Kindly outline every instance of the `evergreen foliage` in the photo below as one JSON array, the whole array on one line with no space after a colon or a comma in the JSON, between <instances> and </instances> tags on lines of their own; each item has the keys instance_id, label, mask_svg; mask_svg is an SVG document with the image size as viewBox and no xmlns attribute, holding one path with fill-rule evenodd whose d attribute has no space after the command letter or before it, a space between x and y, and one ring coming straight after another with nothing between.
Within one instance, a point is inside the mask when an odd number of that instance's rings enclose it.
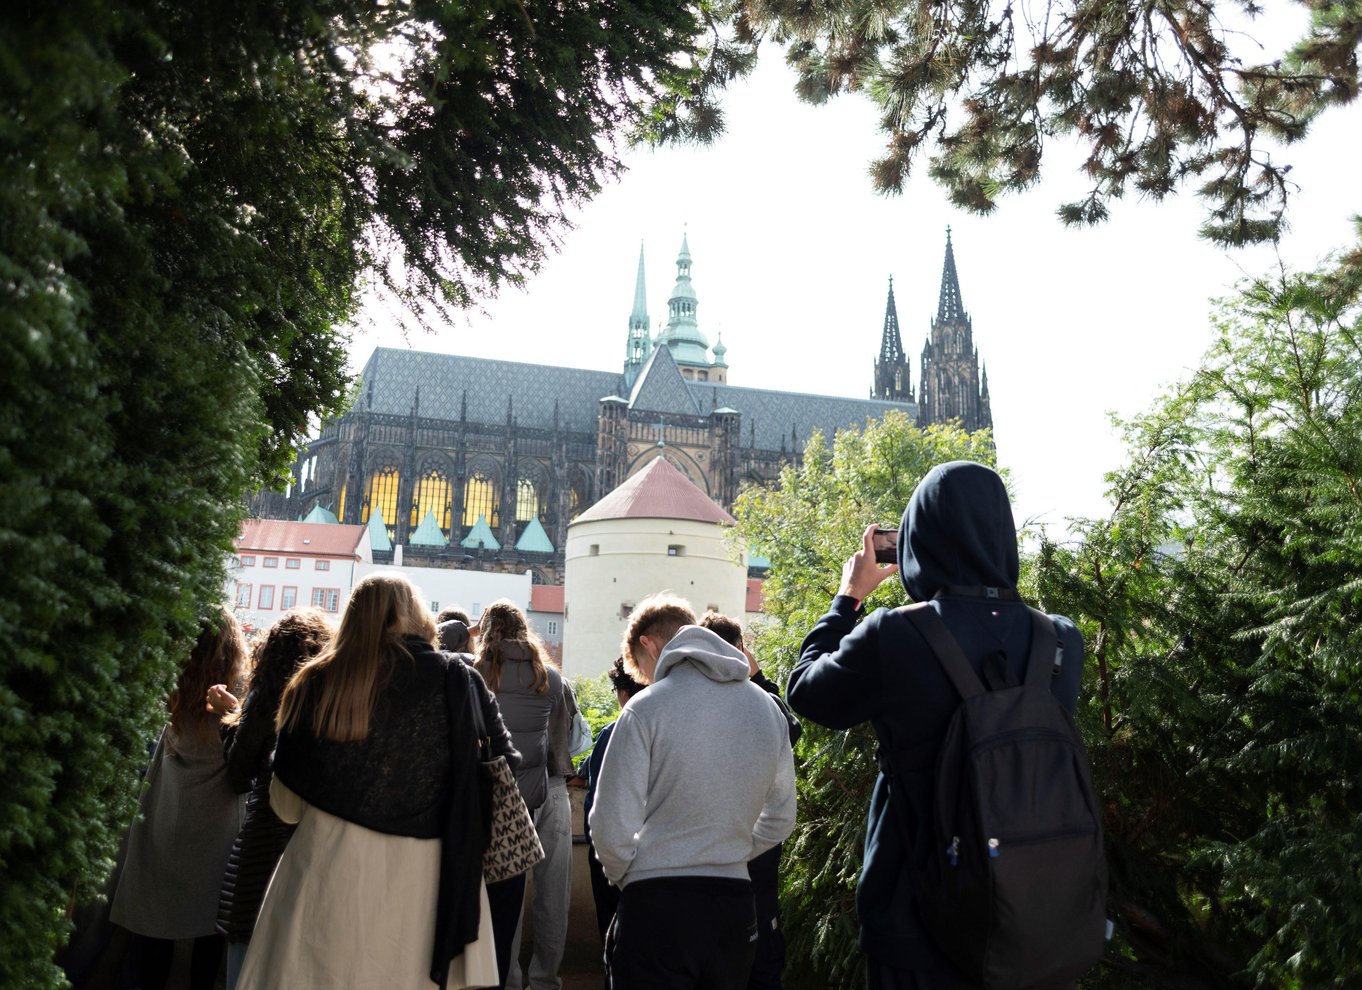
<instances>
[{"instance_id":1,"label":"evergreen foliage","mask_svg":"<svg viewBox=\"0 0 1362 990\"><path fill-rule=\"evenodd\" d=\"M1305 36L1284 52L1258 45L1246 32L1262 9L1256 0L1134 2L1130 0L1063 0L1031 6L996 0L805 3L801 0L745 0L741 25L753 35L765 34L786 47L787 59L799 74L798 93L816 104L844 91L862 91L880 108L887 149L869 170L879 191L899 192L920 154L930 154L929 172L959 207L988 214L1002 194L1027 189L1039 180L1047 140L1072 135L1087 152L1081 168L1092 184L1087 194L1058 208L1064 224L1092 224L1106 219L1111 201L1131 192L1158 200L1192 180L1209 208L1202 235L1223 244L1273 240L1282 232L1291 166L1275 162L1269 147L1297 141L1321 111L1358 96L1362 13L1360 0L1301 0L1311 19Z\"/></svg>"},{"instance_id":2,"label":"evergreen foliage","mask_svg":"<svg viewBox=\"0 0 1362 990\"><path fill-rule=\"evenodd\" d=\"M811 437L800 467L786 466L777 488L750 488L737 499L735 539L772 562L764 587L766 620L754 625L755 654L767 675L781 683L797 659L800 643L831 603L845 559L860 546L865 525L873 521L896 527L916 483L937 463L961 459L993 464L992 436L985 430L970 435L954 426L933 425L921 430L899 411L857 430L839 431L830 447L818 433ZM806 722L796 752L798 819L782 864L782 905L789 955L786 983L794 990L864 987L865 980L853 896L861 864L866 816L876 772L874 733L867 724L847 732L834 731ZM866 608L898 606L907 600L902 583L888 580L867 601Z\"/></svg>"},{"instance_id":3,"label":"evergreen foliage","mask_svg":"<svg viewBox=\"0 0 1362 990\"><path fill-rule=\"evenodd\" d=\"M1356 256L1313 274L1279 273L1221 304L1218 341L1196 376L1128 426L1133 458L1111 481L1112 516L1085 524L1077 545L1044 544L1033 572L1045 605L1073 616L1083 628L1098 681L1082 713L1106 807L1113 909L1121 936L1101 986L1356 986L1362 966L1362 736L1357 717L1362 693L1362 356Z\"/></svg>"},{"instance_id":4,"label":"evergreen foliage","mask_svg":"<svg viewBox=\"0 0 1362 990\"><path fill-rule=\"evenodd\" d=\"M713 90L751 61L721 38L715 9L650 0L614 8L589 3L300 0L266 4L78 1L0 4L0 486L0 746L7 772L0 784L0 972L12 986L54 986L53 952L64 938L66 909L97 892L136 804L137 776L200 609L222 597L225 561L250 489L282 477L311 417L338 411L346 391L343 327L365 277L410 302L460 306L522 277L540 260L565 212L618 170L617 138L705 138L720 125Z\"/></svg>"}]
</instances>

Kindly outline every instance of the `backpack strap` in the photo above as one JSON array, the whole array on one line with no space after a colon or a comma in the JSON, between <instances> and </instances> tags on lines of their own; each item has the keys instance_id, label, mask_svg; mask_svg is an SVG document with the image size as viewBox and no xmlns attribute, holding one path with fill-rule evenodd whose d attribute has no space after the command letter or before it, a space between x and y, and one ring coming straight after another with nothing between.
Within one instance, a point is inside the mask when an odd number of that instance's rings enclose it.
<instances>
[{"instance_id":1,"label":"backpack strap","mask_svg":"<svg viewBox=\"0 0 1362 990\"><path fill-rule=\"evenodd\" d=\"M899 610L924 638L946 674L964 701L987 692L985 686L973 669L955 639L937 613L928 605L926 603L904 607Z\"/></svg>"},{"instance_id":2,"label":"backpack strap","mask_svg":"<svg viewBox=\"0 0 1362 990\"><path fill-rule=\"evenodd\" d=\"M1032 625L1031 647L1026 670L1025 682L1027 686L1048 688L1051 677L1058 670L1061 655L1058 644L1058 633L1054 623L1046 614L1035 609L1027 608L1031 615Z\"/></svg>"}]
</instances>

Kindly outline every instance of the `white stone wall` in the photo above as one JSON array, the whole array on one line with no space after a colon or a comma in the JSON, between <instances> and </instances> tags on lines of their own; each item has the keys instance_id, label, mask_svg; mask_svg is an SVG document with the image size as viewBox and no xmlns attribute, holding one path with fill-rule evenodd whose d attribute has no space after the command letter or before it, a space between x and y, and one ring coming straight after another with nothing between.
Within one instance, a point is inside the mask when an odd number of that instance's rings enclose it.
<instances>
[{"instance_id":1,"label":"white stone wall","mask_svg":"<svg viewBox=\"0 0 1362 990\"><path fill-rule=\"evenodd\" d=\"M625 518L574 523L569 527L565 551L565 598L563 664L567 676L594 676L606 670L619 654L621 638L627 626L627 609L656 592L671 591L690 601L698 616L712 605L725 614L739 618L745 615L746 560L735 560L724 538L728 528L718 524L686 520Z\"/></svg>"},{"instance_id":2,"label":"white stone wall","mask_svg":"<svg viewBox=\"0 0 1362 990\"><path fill-rule=\"evenodd\" d=\"M356 580L372 573L399 573L407 577L421 590L423 597L435 612L454 604L467 611L475 621L487 604L500 599L507 599L527 611L530 597L531 576L529 571L519 574L503 574L466 570L412 566L404 564L370 564L359 565Z\"/></svg>"}]
</instances>

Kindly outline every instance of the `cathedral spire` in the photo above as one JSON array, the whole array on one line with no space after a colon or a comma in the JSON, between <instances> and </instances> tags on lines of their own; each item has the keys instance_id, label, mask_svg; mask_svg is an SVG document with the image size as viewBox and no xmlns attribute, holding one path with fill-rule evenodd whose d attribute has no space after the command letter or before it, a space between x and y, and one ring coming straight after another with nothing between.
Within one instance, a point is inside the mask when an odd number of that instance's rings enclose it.
<instances>
[{"instance_id":1,"label":"cathedral spire","mask_svg":"<svg viewBox=\"0 0 1362 990\"><path fill-rule=\"evenodd\" d=\"M946 229L947 236L945 257L941 283L937 320L941 324L961 322L967 319L962 302L949 225Z\"/></svg>"},{"instance_id":2,"label":"cathedral spire","mask_svg":"<svg viewBox=\"0 0 1362 990\"><path fill-rule=\"evenodd\" d=\"M708 356L709 346L706 337L699 331L697 320L697 298L691 279L692 258L688 246L688 237L683 234L683 240L676 262L677 269L676 282L668 302L668 322L659 342L667 344L678 364L684 368L707 368L711 365Z\"/></svg>"},{"instance_id":3,"label":"cathedral spire","mask_svg":"<svg viewBox=\"0 0 1362 990\"><path fill-rule=\"evenodd\" d=\"M900 402L914 402L907 358L903 349L893 288L893 279L890 275L880 354L874 363L874 375L871 397L887 401Z\"/></svg>"},{"instance_id":4,"label":"cathedral spire","mask_svg":"<svg viewBox=\"0 0 1362 990\"><path fill-rule=\"evenodd\" d=\"M631 389L651 353L651 339L649 331L649 320L646 302L646 287L644 253L644 248L641 242L633 306L630 315L624 369L626 389Z\"/></svg>"},{"instance_id":5,"label":"cathedral spire","mask_svg":"<svg viewBox=\"0 0 1362 990\"><path fill-rule=\"evenodd\" d=\"M884 363L900 362L904 361L904 354L897 315L892 274L889 278L889 283L885 317L880 354L880 361Z\"/></svg>"}]
</instances>

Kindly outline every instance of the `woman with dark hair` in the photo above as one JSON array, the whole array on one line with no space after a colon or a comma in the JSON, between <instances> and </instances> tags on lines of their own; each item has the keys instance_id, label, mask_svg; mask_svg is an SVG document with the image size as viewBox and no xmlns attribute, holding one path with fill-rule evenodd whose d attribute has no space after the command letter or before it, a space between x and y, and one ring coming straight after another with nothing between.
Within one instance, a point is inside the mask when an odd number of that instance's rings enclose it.
<instances>
[{"instance_id":1,"label":"woman with dark hair","mask_svg":"<svg viewBox=\"0 0 1362 990\"><path fill-rule=\"evenodd\" d=\"M168 700L169 719L152 756L138 818L129 831L125 861L111 907L111 921L142 937L141 982L142 990L161 990L168 982L175 939L194 939L189 983L194 990L213 988L222 958L223 940L216 930L217 902L226 863L241 822L242 800L229 781L217 730L217 717L203 703L210 684L238 685L243 676L246 651L240 627L232 612L220 607L203 625Z\"/></svg>"},{"instance_id":2,"label":"woman with dark hair","mask_svg":"<svg viewBox=\"0 0 1362 990\"><path fill-rule=\"evenodd\" d=\"M271 805L283 821L298 824L267 889L238 982L238 990L269 988L429 990L432 982L441 987L484 986L497 982L481 860L488 840L479 789L478 744L469 706L484 703L485 686L467 664L434 650L435 626L419 592L401 575L373 574L355 585L334 638L317 656L303 664L284 689L276 723L279 732L270 791ZM520 760L494 708L486 726L494 752L516 766Z\"/></svg>"},{"instance_id":3,"label":"woman with dark hair","mask_svg":"<svg viewBox=\"0 0 1362 990\"><path fill-rule=\"evenodd\" d=\"M478 652L475 667L497 699L507 728L523 760L516 774L518 788L538 827L538 809L545 804L549 791L548 740L550 716L565 711L562 678L549 662L543 643L528 627L524 613L514 604L504 600L488 605L479 620ZM522 914L526 876L522 875L488 886L501 982L497 985L504 988L510 966L520 964L511 958L511 945Z\"/></svg>"},{"instance_id":4,"label":"woman with dark hair","mask_svg":"<svg viewBox=\"0 0 1362 990\"><path fill-rule=\"evenodd\" d=\"M317 656L335 634L328 616L316 608L286 611L255 646L253 665L242 706L224 685L214 685L208 692L208 708L223 715L221 731L229 781L238 792L249 792L244 822L233 846L223 880L217 920L218 930L227 940L226 990L234 989L268 882L295 828L279 819L269 805L273 755L277 736L275 721L284 687L301 664Z\"/></svg>"}]
</instances>

